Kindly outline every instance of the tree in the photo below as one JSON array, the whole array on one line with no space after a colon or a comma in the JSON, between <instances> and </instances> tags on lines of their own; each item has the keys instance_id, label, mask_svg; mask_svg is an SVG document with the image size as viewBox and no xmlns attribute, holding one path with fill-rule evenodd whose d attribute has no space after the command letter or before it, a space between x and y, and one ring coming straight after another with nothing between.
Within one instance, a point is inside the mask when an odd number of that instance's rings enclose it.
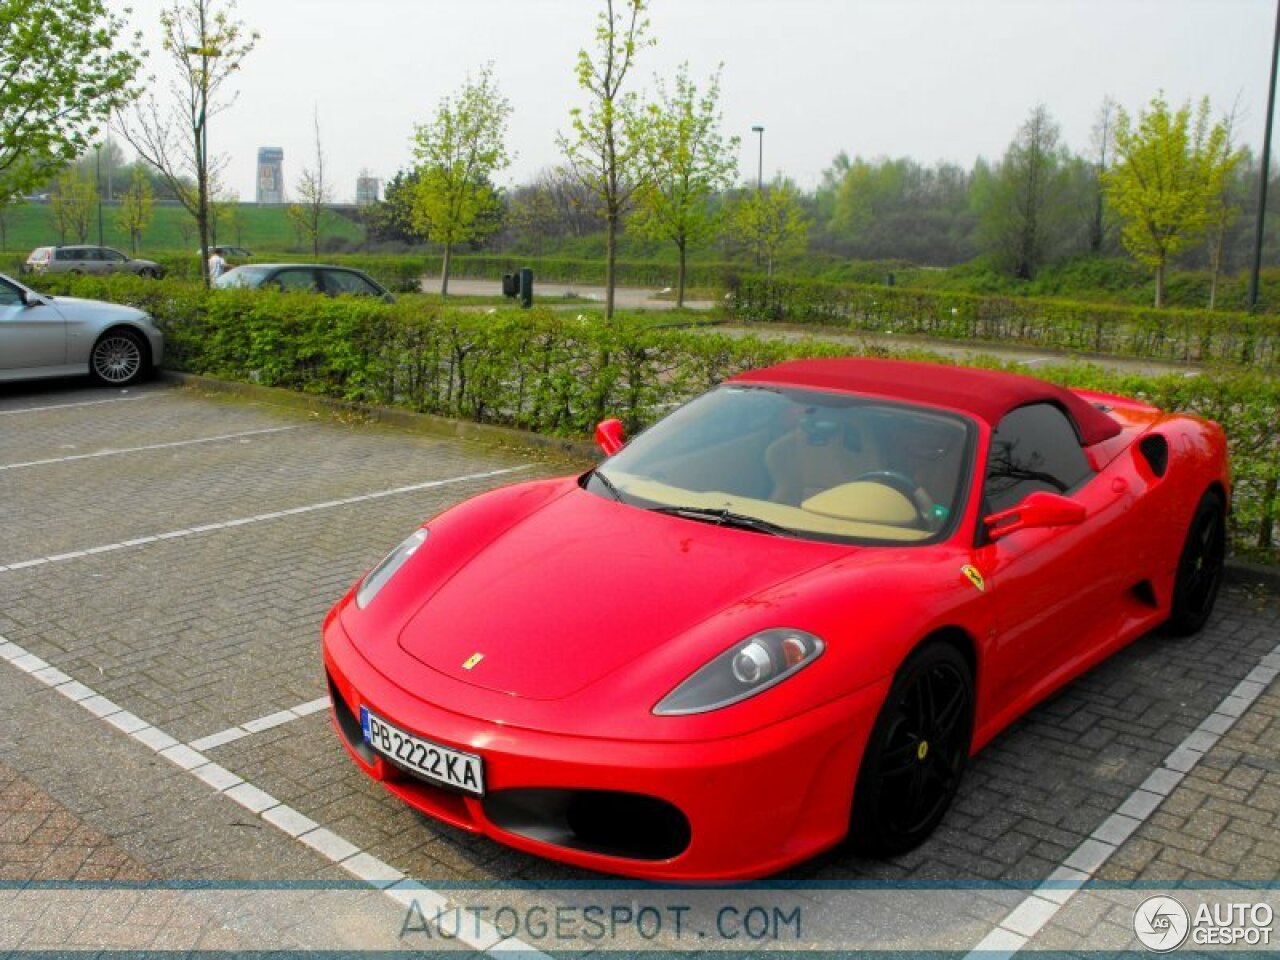
<instances>
[{"instance_id":1,"label":"tree","mask_svg":"<svg viewBox=\"0 0 1280 960\"><path fill-rule=\"evenodd\" d=\"M60 237L64 242L69 234L77 243L85 243L88 237L90 222L98 201L98 192L93 179L83 175L76 167L72 166L63 171L56 180L50 199L50 210Z\"/></svg>"},{"instance_id":2,"label":"tree","mask_svg":"<svg viewBox=\"0 0 1280 960\"><path fill-rule=\"evenodd\" d=\"M136 257L140 251L142 234L153 218L154 195L150 182L141 167L134 165L129 186L121 196L116 222L119 229L130 237L132 254Z\"/></svg>"},{"instance_id":3,"label":"tree","mask_svg":"<svg viewBox=\"0 0 1280 960\"><path fill-rule=\"evenodd\" d=\"M247 31L243 23L234 17L236 0L175 0L160 15L163 48L176 74L170 85L171 102L165 107L152 94L128 116L119 117L120 131L142 158L160 173L176 197L195 220L202 253L202 276L209 285L207 255L210 242L210 186L221 164L211 159L208 148L208 120L234 103L235 95L225 89L259 39L256 32Z\"/></svg>"},{"instance_id":4,"label":"tree","mask_svg":"<svg viewBox=\"0 0 1280 960\"><path fill-rule=\"evenodd\" d=\"M798 192L793 184L780 178L765 188L749 192L734 208L730 223L733 234L754 251L760 260L765 263L767 275L771 280L776 260L804 253L811 223L805 215Z\"/></svg>"},{"instance_id":5,"label":"tree","mask_svg":"<svg viewBox=\"0 0 1280 960\"><path fill-rule=\"evenodd\" d=\"M535 256L542 256L543 245L546 240L559 235L559 218L556 204L551 194L536 183L513 190L509 197L506 219L506 223L513 234L524 239Z\"/></svg>"},{"instance_id":6,"label":"tree","mask_svg":"<svg viewBox=\"0 0 1280 960\"><path fill-rule=\"evenodd\" d=\"M442 98L431 121L415 127L414 150L418 180L413 194L411 219L417 232L444 246L441 275L441 294L447 296L453 249L460 243L473 242L495 231L501 224L495 214L502 208L491 182L493 175L511 162L505 144L511 105L494 82L491 63L484 65L475 81L469 78L455 95Z\"/></svg>"},{"instance_id":7,"label":"tree","mask_svg":"<svg viewBox=\"0 0 1280 960\"><path fill-rule=\"evenodd\" d=\"M1210 217L1206 230L1210 277L1208 309L1215 310L1219 282L1225 259L1227 236L1240 211L1238 191L1240 184L1235 175L1245 157L1244 151L1236 147L1234 141L1238 110L1238 101L1222 122L1224 134L1219 145L1220 153L1216 156L1210 155L1205 157L1210 179L1209 190Z\"/></svg>"},{"instance_id":8,"label":"tree","mask_svg":"<svg viewBox=\"0 0 1280 960\"><path fill-rule=\"evenodd\" d=\"M20 202L20 195L0 183L0 251L6 250L8 245L7 239L8 219L10 210Z\"/></svg>"},{"instance_id":9,"label":"tree","mask_svg":"<svg viewBox=\"0 0 1280 960\"><path fill-rule=\"evenodd\" d=\"M1161 94L1156 96L1135 122L1123 108L1118 110L1115 131L1116 163L1106 176L1108 199L1123 219L1122 236L1124 247L1139 261L1155 271L1155 307L1164 306L1166 273L1169 260L1201 236L1212 219L1212 198L1220 191L1229 134L1224 123L1210 124L1208 98L1203 99L1193 117L1190 103L1172 112Z\"/></svg>"},{"instance_id":10,"label":"tree","mask_svg":"<svg viewBox=\"0 0 1280 960\"><path fill-rule=\"evenodd\" d=\"M718 226L710 204L711 198L732 185L737 173L738 137L723 140L721 126L719 71L711 78L706 92L701 94L689 78L687 63L677 71L674 90L669 91L659 82L658 101L648 108L648 121L640 146L640 161L645 171L642 184L635 195L636 210L628 223L642 238L672 241L678 249L677 307L684 306L688 246L714 238Z\"/></svg>"},{"instance_id":11,"label":"tree","mask_svg":"<svg viewBox=\"0 0 1280 960\"><path fill-rule=\"evenodd\" d=\"M1060 129L1043 105L1037 105L1021 127L1015 140L1010 144L1000 165L994 170L985 195L980 201L981 215L980 235L984 246L990 250L1000 267L1019 279L1030 280L1050 258L1061 239L1068 174L1069 155L1060 142Z\"/></svg>"},{"instance_id":12,"label":"tree","mask_svg":"<svg viewBox=\"0 0 1280 960\"><path fill-rule=\"evenodd\" d=\"M291 203L286 208L285 212L286 218L294 229L295 237L295 245L297 249L302 250L306 236L308 213L305 207L298 203Z\"/></svg>"},{"instance_id":13,"label":"tree","mask_svg":"<svg viewBox=\"0 0 1280 960\"><path fill-rule=\"evenodd\" d=\"M973 238L976 220L970 201L970 187L974 177L957 166L943 163L927 168L908 158L865 160L861 156L851 161L841 153L826 173L814 199L820 228L814 239L816 246L861 260L900 259L939 265L968 261L977 253Z\"/></svg>"},{"instance_id":14,"label":"tree","mask_svg":"<svg viewBox=\"0 0 1280 960\"><path fill-rule=\"evenodd\" d=\"M302 169L296 187L297 201L288 211L291 218L297 213L301 236L305 237L310 243L313 256L318 256L321 235L328 212L327 208L333 201L333 190L325 175L325 158L322 146L317 112L314 117L315 147L315 163L313 167Z\"/></svg>"},{"instance_id":15,"label":"tree","mask_svg":"<svg viewBox=\"0 0 1280 960\"><path fill-rule=\"evenodd\" d=\"M419 178L415 170L400 170L384 186L382 200L372 206L367 213L366 227L371 240L409 245L416 241L412 219L413 198Z\"/></svg>"},{"instance_id":16,"label":"tree","mask_svg":"<svg viewBox=\"0 0 1280 960\"><path fill-rule=\"evenodd\" d=\"M11 192L20 193L47 179L52 172L73 161L89 147L105 120L137 95L132 82L140 66L136 35L132 39L132 49L116 49L115 40L125 34L125 20L111 13L104 0L0 0L0 177Z\"/></svg>"},{"instance_id":17,"label":"tree","mask_svg":"<svg viewBox=\"0 0 1280 960\"><path fill-rule=\"evenodd\" d=\"M1089 252L1096 257L1102 255L1108 241L1109 227L1107 215L1105 180L1112 154L1116 104L1111 97L1107 95L1100 106L1092 132L1092 143L1095 159L1090 165L1092 175L1090 179L1090 213L1087 242Z\"/></svg>"},{"instance_id":18,"label":"tree","mask_svg":"<svg viewBox=\"0 0 1280 960\"><path fill-rule=\"evenodd\" d=\"M617 238L619 226L634 190L641 184L637 160L642 142L640 106L636 95L622 90L640 49L653 43L646 37L650 23L644 16L648 0L616 0L622 9L616 13L614 0L606 0L606 8L597 15L595 60L585 48L579 51L576 72L579 85L590 97L589 107L571 110L571 137L559 133L557 141L574 175L598 199L604 214L606 229L606 318L613 317L615 301Z\"/></svg>"},{"instance_id":19,"label":"tree","mask_svg":"<svg viewBox=\"0 0 1280 960\"><path fill-rule=\"evenodd\" d=\"M232 190L224 192L220 191L217 198L211 200L210 215L212 242L216 245L220 243L226 245L231 241L227 238L234 237L235 246L242 246L243 223L240 208L240 199L237 191Z\"/></svg>"}]
</instances>

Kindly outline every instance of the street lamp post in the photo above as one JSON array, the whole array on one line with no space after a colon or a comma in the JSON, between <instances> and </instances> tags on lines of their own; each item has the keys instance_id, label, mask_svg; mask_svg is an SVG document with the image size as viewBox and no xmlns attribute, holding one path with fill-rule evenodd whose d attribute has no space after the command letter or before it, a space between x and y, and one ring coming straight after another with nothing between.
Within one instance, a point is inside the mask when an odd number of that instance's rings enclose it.
<instances>
[{"instance_id":1,"label":"street lamp post","mask_svg":"<svg viewBox=\"0 0 1280 960\"><path fill-rule=\"evenodd\" d=\"M1261 165L1261 177L1253 262L1249 293L1249 311L1256 312L1259 293L1259 280L1263 248L1270 161L1270 153L1275 106L1277 65L1280 60L1280 0L1278 0L1269 83L1269 91Z\"/></svg>"},{"instance_id":2,"label":"street lamp post","mask_svg":"<svg viewBox=\"0 0 1280 960\"><path fill-rule=\"evenodd\" d=\"M95 192L97 197L98 244L100 248L104 242L101 162L101 144L99 143L96 148L95 154L96 168L96 183Z\"/></svg>"},{"instance_id":3,"label":"street lamp post","mask_svg":"<svg viewBox=\"0 0 1280 960\"><path fill-rule=\"evenodd\" d=\"M764 199L761 195L763 190L763 143L764 125L754 125L751 130L758 136L758 160L757 183L757 203L762 203ZM755 265L758 270L762 259L761 242L758 238L756 243L755 258Z\"/></svg>"},{"instance_id":4,"label":"street lamp post","mask_svg":"<svg viewBox=\"0 0 1280 960\"><path fill-rule=\"evenodd\" d=\"M752 127L752 131L758 135L758 142L759 146L758 155L758 167L757 190L762 190L763 182L763 136L765 128L761 125L756 125Z\"/></svg>"}]
</instances>

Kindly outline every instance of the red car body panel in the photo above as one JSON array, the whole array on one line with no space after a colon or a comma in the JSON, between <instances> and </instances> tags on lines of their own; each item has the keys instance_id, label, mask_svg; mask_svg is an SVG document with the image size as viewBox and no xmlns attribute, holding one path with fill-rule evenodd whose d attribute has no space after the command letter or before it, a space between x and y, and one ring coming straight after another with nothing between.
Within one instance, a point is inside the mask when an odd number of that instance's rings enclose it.
<instances>
[{"instance_id":1,"label":"red car body panel","mask_svg":"<svg viewBox=\"0 0 1280 960\"><path fill-rule=\"evenodd\" d=\"M361 769L411 805L441 820L534 853L597 870L659 880L726 882L761 877L837 844L848 831L853 789L864 746L896 670L923 639L946 634L969 651L977 683L972 752L1044 697L1168 617L1179 552L1198 499L1212 486L1229 496L1225 442L1217 426L1190 416L1168 415L1137 401L1081 392L1071 402L1105 416L1086 452L1097 474L1071 495L1088 513L1080 525L1026 530L992 543L980 535L981 499L973 494L943 543L866 546L780 538L653 513L586 492L576 478L519 484L472 499L429 521L429 540L362 610L349 592L324 622L324 660L335 702L334 728ZM689 843L676 856L644 859L578 848L495 822L489 798L532 788L619 792L660 799L688 819ZM813 665L746 701L710 712L678 717L655 715L654 704L715 654L759 631L781 626L824 637L826 650ZM434 743L483 757L487 797L463 796L402 771L361 745L351 722L363 707ZM815 387L813 368L788 364L743 379ZM959 408L976 426L975 472L985 463L992 433L989 412ZM1154 433L1168 445L1168 469L1155 471L1139 442ZM834 377L843 361L826 361L821 378ZM962 572L967 565L981 572L982 589Z\"/></svg>"}]
</instances>

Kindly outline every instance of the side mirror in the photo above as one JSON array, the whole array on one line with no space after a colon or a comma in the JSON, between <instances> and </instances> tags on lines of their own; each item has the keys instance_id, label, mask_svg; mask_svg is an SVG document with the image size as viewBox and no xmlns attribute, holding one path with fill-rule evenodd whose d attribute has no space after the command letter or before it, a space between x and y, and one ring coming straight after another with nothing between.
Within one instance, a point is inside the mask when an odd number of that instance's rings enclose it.
<instances>
[{"instance_id":1,"label":"side mirror","mask_svg":"<svg viewBox=\"0 0 1280 960\"><path fill-rule=\"evenodd\" d=\"M1041 491L1030 494L1014 507L987 517L984 524L992 541L997 540L1023 529L1064 527L1078 525L1086 519L1086 510L1082 505L1071 499L1060 495Z\"/></svg>"},{"instance_id":2,"label":"side mirror","mask_svg":"<svg viewBox=\"0 0 1280 960\"><path fill-rule=\"evenodd\" d=\"M614 418L602 422L596 427L595 436L595 443L606 456L611 456L621 450L625 444L625 431L621 420Z\"/></svg>"}]
</instances>

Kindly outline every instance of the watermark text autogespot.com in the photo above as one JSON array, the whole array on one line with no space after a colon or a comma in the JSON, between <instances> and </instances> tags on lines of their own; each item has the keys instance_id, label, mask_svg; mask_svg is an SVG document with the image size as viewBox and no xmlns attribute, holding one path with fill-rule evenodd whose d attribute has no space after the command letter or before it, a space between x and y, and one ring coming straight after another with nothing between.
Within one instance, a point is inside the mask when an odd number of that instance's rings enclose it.
<instances>
[{"instance_id":1,"label":"watermark text autogespot.com","mask_svg":"<svg viewBox=\"0 0 1280 960\"><path fill-rule=\"evenodd\" d=\"M490 926L502 937L561 946L613 943L637 938L646 942L665 938L675 942L712 939L729 942L770 943L788 942L799 943L803 941L803 911L799 905L726 904L712 911L694 909L690 904L593 903L546 906L486 905L427 907L415 900L409 904L400 933L401 940L477 938Z\"/></svg>"}]
</instances>

